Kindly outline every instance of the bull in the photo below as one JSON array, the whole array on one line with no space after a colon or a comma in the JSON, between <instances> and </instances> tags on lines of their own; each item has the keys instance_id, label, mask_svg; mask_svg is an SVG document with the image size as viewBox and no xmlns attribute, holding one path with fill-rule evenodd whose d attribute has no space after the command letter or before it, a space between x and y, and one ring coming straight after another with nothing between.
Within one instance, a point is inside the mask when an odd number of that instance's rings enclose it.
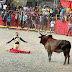
<instances>
[{"instance_id":1,"label":"bull","mask_svg":"<svg viewBox=\"0 0 72 72\"><path fill-rule=\"evenodd\" d=\"M43 35L40 33L41 36L39 38L41 39L40 43L43 44L47 52L48 52L49 62L51 61L51 56L53 52L59 53L62 52L64 53L65 59L64 64L66 64L66 61L68 57L68 65L69 63L70 53L69 55L71 47L71 43L69 41L65 40L60 40L54 39L52 35L47 35L49 36Z\"/></svg>"}]
</instances>

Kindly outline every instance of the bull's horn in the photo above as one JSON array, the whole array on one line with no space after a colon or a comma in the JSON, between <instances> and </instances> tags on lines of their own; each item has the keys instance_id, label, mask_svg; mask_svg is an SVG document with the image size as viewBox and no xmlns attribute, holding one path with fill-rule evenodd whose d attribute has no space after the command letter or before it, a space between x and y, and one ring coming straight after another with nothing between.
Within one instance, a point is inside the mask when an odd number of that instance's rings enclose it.
<instances>
[{"instance_id":1,"label":"bull's horn","mask_svg":"<svg viewBox=\"0 0 72 72\"><path fill-rule=\"evenodd\" d=\"M42 35L40 32L38 33L41 35Z\"/></svg>"},{"instance_id":2,"label":"bull's horn","mask_svg":"<svg viewBox=\"0 0 72 72\"><path fill-rule=\"evenodd\" d=\"M47 34L48 33L44 34L47 35Z\"/></svg>"},{"instance_id":3,"label":"bull's horn","mask_svg":"<svg viewBox=\"0 0 72 72\"><path fill-rule=\"evenodd\" d=\"M47 31L45 35L49 34L47 33Z\"/></svg>"}]
</instances>

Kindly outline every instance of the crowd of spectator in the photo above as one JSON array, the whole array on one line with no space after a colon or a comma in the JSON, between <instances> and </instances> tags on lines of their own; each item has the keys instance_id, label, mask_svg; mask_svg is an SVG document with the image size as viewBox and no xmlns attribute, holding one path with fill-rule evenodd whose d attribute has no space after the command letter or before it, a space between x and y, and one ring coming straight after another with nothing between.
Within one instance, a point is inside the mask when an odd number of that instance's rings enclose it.
<instances>
[{"instance_id":1,"label":"crowd of spectator","mask_svg":"<svg viewBox=\"0 0 72 72\"><path fill-rule=\"evenodd\" d=\"M23 28L26 27L27 27L28 30L31 26L31 28L35 28L35 31L37 29L41 30L39 29L46 30L48 24L48 20L51 28L52 25L52 27L53 28L49 29L53 31L54 28L53 27L55 26L50 24L55 24L55 22L50 22L53 21L54 21L54 19L56 15L56 14L60 14L61 8L62 10L61 6L59 6L56 8L45 6L47 7L38 6L40 7L27 7L29 6L20 7L19 9L15 9L11 11L12 10L8 10L8 8L6 4L4 4L2 8L2 6L0 7L1 11L1 15L3 22L4 26L6 22L7 27L11 26L10 25L11 19L11 17L14 13L15 21L14 19L15 23L15 25L16 27L18 22L19 23L19 27Z\"/></svg>"},{"instance_id":2,"label":"crowd of spectator","mask_svg":"<svg viewBox=\"0 0 72 72\"><path fill-rule=\"evenodd\" d=\"M71 20L72 14L72 9L68 6L67 8L63 8L60 13L60 20L63 21L69 21L70 20L71 22L72 18Z\"/></svg>"}]
</instances>

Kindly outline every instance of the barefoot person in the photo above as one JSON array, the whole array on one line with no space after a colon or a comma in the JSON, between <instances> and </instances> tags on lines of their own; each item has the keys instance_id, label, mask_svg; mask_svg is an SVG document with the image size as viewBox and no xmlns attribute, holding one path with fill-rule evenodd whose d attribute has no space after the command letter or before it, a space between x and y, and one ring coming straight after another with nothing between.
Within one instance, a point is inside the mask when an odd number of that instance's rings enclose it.
<instances>
[{"instance_id":1,"label":"barefoot person","mask_svg":"<svg viewBox=\"0 0 72 72\"><path fill-rule=\"evenodd\" d=\"M19 44L20 40L26 43L28 42L24 41L21 37L20 38L18 32L16 32L16 36L14 36L14 38L8 42L5 44L7 44L14 40L15 44L14 45L14 49L19 50L20 50L20 45Z\"/></svg>"}]
</instances>

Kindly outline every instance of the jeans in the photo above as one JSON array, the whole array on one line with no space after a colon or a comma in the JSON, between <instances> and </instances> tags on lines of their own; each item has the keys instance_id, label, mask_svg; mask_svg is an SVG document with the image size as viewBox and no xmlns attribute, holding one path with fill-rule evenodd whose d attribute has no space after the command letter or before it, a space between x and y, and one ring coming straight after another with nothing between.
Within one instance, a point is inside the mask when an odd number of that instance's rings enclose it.
<instances>
[{"instance_id":1,"label":"jeans","mask_svg":"<svg viewBox=\"0 0 72 72\"><path fill-rule=\"evenodd\" d=\"M63 13L61 11L60 13L60 20L63 21L64 17Z\"/></svg>"}]
</instances>

